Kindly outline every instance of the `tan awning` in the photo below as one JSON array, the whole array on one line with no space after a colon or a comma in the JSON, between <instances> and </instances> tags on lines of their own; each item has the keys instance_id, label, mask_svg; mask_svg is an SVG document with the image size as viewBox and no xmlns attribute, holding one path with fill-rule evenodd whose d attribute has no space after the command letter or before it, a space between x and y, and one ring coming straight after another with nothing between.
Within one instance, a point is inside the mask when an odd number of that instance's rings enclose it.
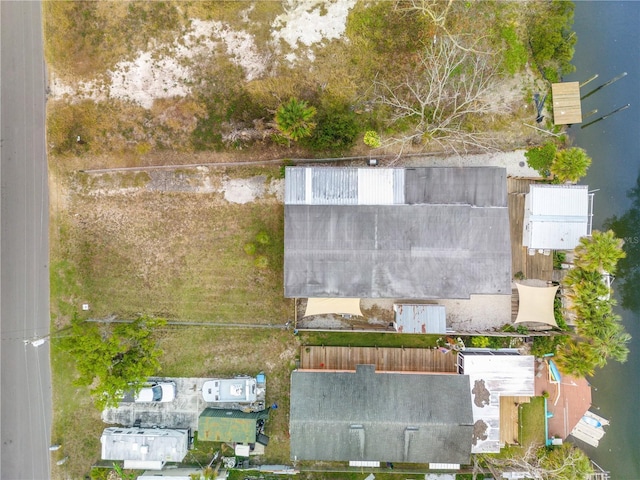
<instances>
[{"instance_id":1,"label":"tan awning","mask_svg":"<svg viewBox=\"0 0 640 480\"><path fill-rule=\"evenodd\" d=\"M515 323L541 323L549 325L553 327L557 327L554 315L554 299L559 286L545 287L534 287L520 284L516 284L518 289L519 299L519 303L518 314Z\"/></svg>"},{"instance_id":2,"label":"tan awning","mask_svg":"<svg viewBox=\"0 0 640 480\"><path fill-rule=\"evenodd\" d=\"M363 315L360 309L360 298L308 298L307 305L304 317L315 315L330 314L336 314L362 316Z\"/></svg>"}]
</instances>

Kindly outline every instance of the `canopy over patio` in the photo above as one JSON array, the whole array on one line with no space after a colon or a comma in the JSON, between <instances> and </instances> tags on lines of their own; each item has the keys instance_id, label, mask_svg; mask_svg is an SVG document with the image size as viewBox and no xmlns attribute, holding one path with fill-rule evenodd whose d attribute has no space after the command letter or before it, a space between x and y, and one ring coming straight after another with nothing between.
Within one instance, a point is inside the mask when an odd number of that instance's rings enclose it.
<instances>
[{"instance_id":1,"label":"canopy over patio","mask_svg":"<svg viewBox=\"0 0 640 480\"><path fill-rule=\"evenodd\" d=\"M518 314L515 323L520 324L524 323L545 324L551 327L558 327L554 315L554 301L558 286L544 287L534 287L516 283L518 289L519 299Z\"/></svg>"},{"instance_id":2,"label":"canopy over patio","mask_svg":"<svg viewBox=\"0 0 640 480\"><path fill-rule=\"evenodd\" d=\"M306 309L304 316L305 317L316 315L331 314L363 316L360 306L360 298L308 298Z\"/></svg>"}]
</instances>

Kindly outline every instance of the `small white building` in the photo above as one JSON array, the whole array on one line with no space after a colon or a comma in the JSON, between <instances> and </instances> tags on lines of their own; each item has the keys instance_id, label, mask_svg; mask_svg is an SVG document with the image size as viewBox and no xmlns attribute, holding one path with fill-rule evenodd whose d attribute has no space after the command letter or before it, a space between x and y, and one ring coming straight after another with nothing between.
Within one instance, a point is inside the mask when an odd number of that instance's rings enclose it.
<instances>
[{"instance_id":1,"label":"small white building","mask_svg":"<svg viewBox=\"0 0 640 480\"><path fill-rule=\"evenodd\" d=\"M581 237L591 236L593 209L593 193L589 193L588 186L578 185L553 185L542 184L530 186L530 190L525 199L525 206L523 232L523 245L533 251L538 250L572 250L577 246Z\"/></svg>"},{"instance_id":2,"label":"small white building","mask_svg":"<svg viewBox=\"0 0 640 480\"><path fill-rule=\"evenodd\" d=\"M124 461L124 469L138 469L161 470L166 462L181 462L188 452L190 435L188 429L143 428L137 427L107 427L101 436L102 452L102 460L111 460Z\"/></svg>"},{"instance_id":3,"label":"small white building","mask_svg":"<svg viewBox=\"0 0 640 480\"><path fill-rule=\"evenodd\" d=\"M520 355L516 349L502 349L498 350L478 349L469 349L458 353L457 365L458 373L469 376L472 399L472 406L474 426L474 439L471 453L498 453L504 445L501 439L501 397L531 397L535 395L535 357Z\"/></svg>"}]
</instances>

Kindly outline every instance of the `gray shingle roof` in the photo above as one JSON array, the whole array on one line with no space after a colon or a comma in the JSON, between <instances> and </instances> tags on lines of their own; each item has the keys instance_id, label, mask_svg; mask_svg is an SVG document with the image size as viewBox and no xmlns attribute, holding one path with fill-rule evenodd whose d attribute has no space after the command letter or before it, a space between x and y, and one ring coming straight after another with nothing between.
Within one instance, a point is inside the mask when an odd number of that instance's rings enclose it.
<instances>
[{"instance_id":1,"label":"gray shingle roof","mask_svg":"<svg viewBox=\"0 0 640 480\"><path fill-rule=\"evenodd\" d=\"M290 420L291 459L336 461L367 460L418 463L453 463L468 464L472 445L473 421L469 381L466 375L454 375L375 373L372 366L358 366L358 372L306 372L296 371L292 373Z\"/></svg>"},{"instance_id":2,"label":"gray shingle roof","mask_svg":"<svg viewBox=\"0 0 640 480\"><path fill-rule=\"evenodd\" d=\"M317 173L331 170L326 168L288 168L287 173L285 215L285 297L351 297L425 299L434 298L468 298L472 294L511 294L511 266L508 210L506 199L506 172L500 168L446 168L382 169L339 169L331 175ZM381 201L375 205L375 196L362 190L373 186L379 189ZM387 179L386 187L376 180L374 172ZM314 182L328 182L319 186Z\"/></svg>"}]
</instances>

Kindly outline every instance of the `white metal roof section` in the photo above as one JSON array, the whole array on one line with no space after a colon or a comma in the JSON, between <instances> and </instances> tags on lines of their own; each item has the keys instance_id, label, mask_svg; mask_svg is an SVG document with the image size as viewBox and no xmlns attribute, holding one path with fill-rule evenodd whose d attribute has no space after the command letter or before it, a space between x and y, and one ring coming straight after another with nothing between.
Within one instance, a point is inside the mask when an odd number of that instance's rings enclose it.
<instances>
[{"instance_id":1,"label":"white metal roof section","mask_svg":"<svg viewBox=\"0 0 640 480\"><path fill-rule=\"evenodd\" d=\"M591 227L593 194L589 194L587 186L577 185L531 185L530 191L525 200L523 239L524 246L534 249L547 249L570 250L576 247L581 237L591 235Z\"/></svg>"},{"instance_id":2,"label":"white metal roof section","mask_svg":"<svg viewBox=\"0 0 640 480\"><path fill-rule=\"evenodd\" d=\"M432 304L393 304L395 315L395 326L397 332L404 333L442 334L446 333L446 321L445 306Z\"/></svg>"},{"instance_id":3,"label":"white metal roof section","mask_svg":"<svg viewBox=\"0 0 640 480\"><path fill-rule=\"evenodd\" d=\"M285 177L285 204L290 205L391 205L404 203L404 183L405 173L404 169L392 168L347 168L315 167L287 167Z\"/></svg>"},{"instance_id":4,"label":"white metal roof section","mask_svg":"<svg viewBox=\"0 0 640 480\"><path fill-rule=\"evenodd\" d=\"M469 353L459 352L458 357L460 372L469 376L472 399L473 420L477 429L481 430L486 426L483 436L474 437L474 443L472 447L472 453L498 453L501 447L500 442L500 396L535 396L534 378L535 368L533 356Z\"/></svg>"},{"instance_id":5,"label":"white metal roof section","mask_svg":"<svg viewBox=\"0 0 640 480\"><path fill-rule=\"evenodd\" d=\"M128 427L123 428L115 427L107 427L101 436L102 450L102 460L142 461L147 462L181 462L187 454L189 442L189 434L187 429L167 429Z\"/></svg>"}]
</instances>

